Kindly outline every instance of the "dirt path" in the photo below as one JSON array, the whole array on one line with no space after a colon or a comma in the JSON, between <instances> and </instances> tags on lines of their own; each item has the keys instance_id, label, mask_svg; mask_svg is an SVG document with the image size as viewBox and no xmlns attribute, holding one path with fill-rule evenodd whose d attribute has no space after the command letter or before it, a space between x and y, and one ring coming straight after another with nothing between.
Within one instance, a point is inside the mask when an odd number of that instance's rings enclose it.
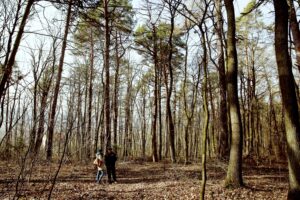
<instances>
[{"instance_id":1,"label":"dirt path","mask_svg":"<svg viewBox=\"0 0 300 200\"><path fill-rule=\"evenodd\" d=\"M118 183L114 184L96 184L95 179L95 171L93 166L73 165L63 165L52 195L52 199L119 199L117 200L132 199L136 200L143 199L153 200L156 199L172 199L176 200L199 199L200 183L201 173L199 165L190 165L186 166L177 164L175 165L163 163L145 163L123 162L118 164L117 169ZM245 167L244 172L244 180L246 184L246 188L236 189L225 189L222 185L222 181L225 176L225 164L213 164L208 167L208 179L206 193L206 199L251 199L255 200L272 199L286 199L286 195L288 186L287 174L287 170L281 167L273 165L268 167ZM57 166L51 166L39 165L33 170L31 181L23 184L20 191L20 199L47 199L49 192L50 184L50 177L53 176ZM15 193L15 183L16 176L14 172L19 170L1 161L0 166L1 179L0 177L0 199L11 199ZM108 177L104 176L104 182Z\"/></svg>"}]
</instances>

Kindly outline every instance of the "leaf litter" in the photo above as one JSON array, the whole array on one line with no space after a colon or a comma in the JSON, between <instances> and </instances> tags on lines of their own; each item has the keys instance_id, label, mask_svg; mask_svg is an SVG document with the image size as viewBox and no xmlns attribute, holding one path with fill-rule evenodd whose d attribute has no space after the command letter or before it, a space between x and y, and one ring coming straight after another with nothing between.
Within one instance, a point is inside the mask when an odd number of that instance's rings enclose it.
<instances>
[{"instance_id":1,"label":"leaf litter","mask_svg":"<svg viewBox=\"0 0 300 200\"><path fill-rule=\"evenodd\" d=\"M64 164L61 169L52 194L51 199L99 199L110 200L114 199L119 200L130 199L159 200L171 199L172 200L191 200L200 198L201 173L200 164L194 164L186 165L163 162L159 163L143 162L137 163L133 161L121 162L117 163L117 173L118 183L108 184L106 174L101 184L97 184L95 180L96 171L94 166L75 163ZM278 165L264 165L258 166L244 165L243 174L245 187L239 188L224 188L223 181L226 175L226 169L224 169L224 163L214 162L210 162L208 165L207 183L206 187L205 198L211 200L237 200L241 199L258 200L275 200L286 199L288 187L287 170L284 164ZM51 185L51 179L54 175L57 168L57 164L53 164L38 163L34 168L29 179L25 178L19 184L17 197L20 199L47 199ZM18 165L9 165L3 161L0 164L0 199L13 199L16 193L16 182L19 169Z\"/></svg>"}]
</instances>

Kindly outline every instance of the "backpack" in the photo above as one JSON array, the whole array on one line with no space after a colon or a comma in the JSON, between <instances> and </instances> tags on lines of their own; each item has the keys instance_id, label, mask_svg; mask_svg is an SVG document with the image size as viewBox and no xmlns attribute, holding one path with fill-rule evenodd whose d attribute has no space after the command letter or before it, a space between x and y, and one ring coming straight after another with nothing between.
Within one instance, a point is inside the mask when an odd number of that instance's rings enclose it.
<instances>
[{"instance_id":1,"label":"backpack","mask_svg":"<svg viewBox=\"0 0 300 200\"><path fill-rule=\"evenodd\" d=\"M93 165L98 165L98 159L97 158L93 161Z\"/></svg>"},{"instance_id":2,"label":"backpack","mask_svg":"<svg viewBox=\"0 0 300 200\"><path fill-rule=\"evenodd\" d=\"M99 167L101 167L103 164L103 160L96 158L93 162L93 164Z\"/></svg>"}]
</instances>

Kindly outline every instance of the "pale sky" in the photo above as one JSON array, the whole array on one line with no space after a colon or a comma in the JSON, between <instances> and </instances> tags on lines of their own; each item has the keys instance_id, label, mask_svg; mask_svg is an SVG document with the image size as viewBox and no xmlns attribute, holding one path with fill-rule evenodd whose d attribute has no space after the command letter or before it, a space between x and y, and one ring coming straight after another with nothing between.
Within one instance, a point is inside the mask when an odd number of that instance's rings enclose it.
<instances>
[{"instance_id":1,"label":"pale sky","mask_svg":"<svg viewBox=\"0 0 300 200\"><path fill-rule=\"evenodd\" d=\"M45 19L46 17L49 21L49 25L58 27L58 30L63 30L63 24L60 22L64 20L64 15L61 15L61 11L54 8L50 3L42 2L41 4L45 5L49 4L44 11L45 12L41 12L42 8L41 6L36 6L36 9L39 9L39 13L40 18L35 15L34 19L30 20L27 25L25 29L31 31L44 34L48 34L46 28L47 30L48 25ZM30 72L31 68L29 67L30 61L28 54L30 50L28 47L35 49L40 42L43 41L47 42L51 42L49 37L45 37L30 33L28 34L24 34L23 38L21 43L20 50L17 56L17 61L19 62L19 66L24 66L22 67L26 72ZM236 16L243 10L250 0L238 0L234 1ZM132 4L135 9L139 8L144 1L138 0L132 0ZM68 55L66 58L66 62L68 62ZM58 20L53 20L54 17Z\"/></svg>"},{"instance_id":2,"label":"pale sky","mask_svg":"<svg viewBox=\"0 0 300 200\"><path fill-rule=\"evenodd\" d=\"M48 20L49 18L49 23L53 26L61 27L60 30L63 30L63 25L62 27L60 20L64 20L64 16L61 15L61 11L56 9L49 3L47 3L43 1L42 0L39 4L48 5L44 11L46 12L40 12L40 19L35 15L33 20L30 20L26 26L26 30L30 30L31 31L46 34L48 33L45 30L48 26L43 16L45 16ZM28 56L29 50L31 50L27 47L33 48L33 49L37 47L37 44L44 40L45 41L49 41L49 37L43 37L35 34L29 33L25 34L24 35L21 43L20 50L17 56L17 61L19 62L19 66L25 65L28 66L30 60ZM234 2L236 14L237 17L239 14L248 3L251 0L235 0ZM132 4L134 8L138 8L140 4L141 4L145 1L142 0L132 0ZM39 6L35 6L36 9L42 10L43 9ZM59 19L55 22L50 19L57 18ZM27 68L28 70L28 67L24 67L22 68Z\"/></svg>"}]
</instances>

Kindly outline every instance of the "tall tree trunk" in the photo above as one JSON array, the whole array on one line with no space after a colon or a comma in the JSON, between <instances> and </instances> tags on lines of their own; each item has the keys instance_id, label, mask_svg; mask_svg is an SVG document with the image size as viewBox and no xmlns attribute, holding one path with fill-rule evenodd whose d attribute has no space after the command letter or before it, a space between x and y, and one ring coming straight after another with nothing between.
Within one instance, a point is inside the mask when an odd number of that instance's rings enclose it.
<instances>
[{"instance_id":1,"label":"tall tree trunk","mask_svg":"<svg viewBox=\"0 0 300 200\"><path fill-rule=\"evenodd\" d=\"M125 103L126 101L125 110L125 121L124 136L124 140L123 149L124 147L123 157L126 158L129 156L130 144L130 126L131 104L131 89L132 91L131 84L131 83L128 79L126 95L126 98Z\"/></svg>"},{"instance_id":2,"label":"tall tree trunk","mask_svg":"<svg viewBox=\"0 0 300 200\"><path fill-rule=\"evenodd\" d=\"M77 85L78 85L77 98L77 109L76 113L78 117L77 118L77 122L76 127L77 125L76 132L76 146L79 152L78 153L78 158L80 158L80 161L84 156L84 155L82 151L81 141L81 133L82 125L81 127L82 113L82 98L81 83L81 78L79 75L79 79Z\"/></svg>"},{"instance_id":3,"label":"tall tree trunk","mask_svg":"<svg viewBox=\"0 0 300 200\"><path fill-rule=\"evenodd\" d=\"M169 86L169 88L166 84L167 93L167 97L166 102L168 119L169 133L170 150L172 163L173 162L174 164L176 162L175 143L175 130L172 113L171 106L171 100L173 88L173 67L172 63L173 55L173 35L174 31L175 15L176 14L178 5L172 5L174 1L170 1L169 3L169 7L171 18L171 25L169 38L168 43L169 47L168 64L168 69L170 81Z\"/></svg>"},{"instance_id":4,"label":"tall tree trunk","mask_svg":"<svg viewBox=\"0 0 300 200\"><path fill-rule=\"evenodd\" d=\"M184 80L183 84L184 84L183 88L184 104L184 109L186 117L186 124L184 128L184 154L185 164L188 164L189 162L189 141L190 137L189 137L191 128L192 116L190 115L189 114L187 103L186 92L187 94L187 74L188 56L188 45L189 33L189 29L187 32L187 37L185 43L186 47L185 51L184 68ZM193 112L193 110L190 111Z\"/></svg>"},{"instance_id":5,"label":"tall tree trunk","mask_svg":"<svg viewBox=\"0 0 300 200\"><path fill-rule=\"evenodd\" d=\"M59 62L57 76L54 92L53 100L51 110L48 129L47 144L47 154L46 156L47 160L51 161L52 157L53 149L52 151L53 142L53 138L55 122L56 109L57 105L58 96L60 88L60 85L62 74L64 62L65 52L67 44L67 38L68 36L71 19L71 14L72 10L73 0L70 0L68 5L68 9L66 19L63 41L61 51L61 56Z\"/></svg>"},{"instance_id":6,"label":"tall tree trunk","mask_svg":"<svg viewBox=\"0 0 300 200\"><path fill-rule=\"evenodd\" d=\"M185 164L189 163L190 152L194 152L190 149L192 149L192 144L190 144L191 139L190 135L192 135L192 126L193 118L195 110L195 106L198 92L198 88L200 81L200 74L201 70L199 65L199 68L196 83L192 90L192 95L190 109L187 103L187 94L188 89L186 83L187 85L187 68L188 48L186 47L185 63L184 70L184 86L183 93L184 103L183 101L184 110L186 117L186 121L187 121L184 128L184 152ZM186 44L187 45L188 43L188 39L187 37ZM189 37L189 36L190 35L186 36Z\"/></svg>"},{"instance_id":7,"label":"tall tree trunk","mask_svg":"<svg viewBox=\"0 0 300 200\"><path fill-rule=\"evenodd\" d=\"M242 158L243 138L243 134L238 96L237 81L237 75L238 67L235 36L236 32L235 23L235 15L234 11L233 0L225 0L225 5L227 13L228 28L227 37L227 54L228 52L227 65L228 68L227 73L227 92L229 104L229 108L231 123L231 132L232 132L230 153L229 164L227 171L227 174L225 182L226 186L230 185L239 187L243 185L242 172Z\"/></svg>"},{"instance_id":8,"label":"tall tree trunk","mask_svg":"<svg viewBox=\"0 0 300 200\"><path fill-rule=\"evenodd\" d=\"M97 105L95 109L96 117L95 123L96 125L94 139L94 152L97 152L98 148L99 135L100 127L103 122L102 119L103 119L102 115L103 117L103 108L102 110L103 106L101 104L101 92L100 89L97 95L98 101L97 100ZM102 102L103 104L103 101Z\"/></svg>"},{"instance_id":9,"label":"tall tree trunk","mask_svg":"<svg viewBox=\"0 0 300 200\"><path fill-rule=\"evenodd\" d=\"M201 42L203 50L203 66L204 74L203 85L204 89L203 92L203 96L204 106L203 104L204 112L204 127L202 135L202 176L201 191L200 200L204 200L205 194L205 189L207 176L206 169L206 164L207 144L208 129L209 123L209 117L208 98L208 76L207 51L205 35L204 31L201 25L198 27L200 28L201 36Z\"/></svg>"},{"instance_id":10,"label":"tall tree trunk","mask_svg":"<svg viewBox=\"0 0 300 200\"><path fill-rule=\"evenodd\" d=\"M84 90L84 97L83 104L84 102L83 109L83 113L81 125L81 148L83 153L82 155L84 156L84 160L87 161L86 157L87 153L87 149L89 148L87 138L87 125L88 107L88 77L89 71L87 67L85 67L84 70L84 82L83 86Z\"/></svg>"},{"instance_id":11,"label":"tall tree trunk","mask_svg":"<svg viewBox=\"0 0 300 200\"><path fill-rule=\"evenodd\" d=\"M258 112L257 106L258 102L256 92L256 85L257 79L256 81L255 66L255 51L252 47L250 54L251 52L251 57L250 67L249 72L250 70L249 80L250 78L250 127L251 133L258 142L258 143L253 142L252 147L255 148L256 155L259 156L260 153L258 147L260 146L259 142L261 137L260 136L259 138L260 134L258 134L258 123L259 114L258 116L259 110Z\"/></svg>"},{"instance_id":12,"label":"tall tree trunk","mask_svg":"<svg viewBox=\"0 0 300 200\"><path fill-rule=\"evenodd\" d=\"M105 102L105 145L104 149L106 152L107 147L111 146L111 125L110 106L110 60L109 62L110 56L110 48L109 50L110 44L110 26L109 28L110 17L109 8L108 3L109 5L109 0L104 0L104 8L105 28L105 32L104 53L104 60L105 80L104 90Z\"/></svg>"},{"instance_id":13,"label":"tall tree trunk","mask_svg":"<svg viewBox=\"0 0 300 200\"><path fill-rule=\"evenodd\" d=\"M154 24L152 24L153 32L153 39L154 45L153 52L154 70L155 71L154 74L155 78L154 83L154 96L152 112L152 135L152 156L153 162L157 162L158 161L157 148L157 121L158 103L158 67L157 48L157 37L156 28Z\"/></svg>"},{"instance_id":14,"label":"tall tree trunk","mask_svg":"<svg viewBox=\"0 0 300 200\"><path fill-rule=\"evenodd\" d=\"M159 130L158 128L159 133L158 138L159 140L158 155L160 161L162 158L162 150L163 146L162 131L163 127L162 120L162 91L161 84L162 74L162 70L160 69L158 69L158 74L159 72L158 79L158 120Z\"/></svg>"},{"instance_id":15,"label":"tall tree trunk","mask_svg":"<svg viewBox=\"0 0 300 200\"><path fill-rule=\"evenodd\" d=\"M92 138L92 131L91 133L92 127L92 111L93 93L93 86L94 68L94 40L93 33L91 30L90 37L90 46L91 50L90 55L90 64L89 79L89 83L88 100L89 98L88 107L88 115L87 134L87 152L86 156L89 160L91 158L91 154Z\"/></svg>"},{"instance_id":16,"label":"tall tree trunk","mask_svg":"<svg viewBox=\"0 0 300 200\"><path fill-rule=\"evenodd\" d=\"M24 139L25 131L25 122L26 118L25 116L27 115L25 115L27 108L25 105L25 101L23 104L22 117L20 127L20 136L19 136L21 143L22 147L21 149L22 151L25 146L25 137Z\"/></svg>"},{"instance_id":17,"label":"tall tree trunk","mask_svg":"<svg viewBox=\"0 0 300 200\"><path fill-rule=\"evenodd\" d=\"M245 153L247 156L249 153L249 137L248 124L247 116L246 101L247 100L246 89L245 76L243 71L241 70L239 74L240 80L240 87L239 91L240 95L240 109L242 113L242 117L243 127L243 132L245 139L243 142ZM230 129L231 131L231 127L229 127ZM228 107L229 109L229 104ZM229 136L231 136L230 134ZM230 121L230 118L229 119Z\"/></svg>"},{"instance_id":18,"label":"tall tree trunk","mask_svg":"<svg viewBox=\"0 0 300 200\"><path fill-rule=\"evenodd\" d=\"M216 155L216 143L217 139L216 134L215 128L216 130L215 123L217 120L216 121L216 116L215 105L213 100L213 96L212 92L213 90L211 82L211 80L208 76L207 80L208 82L208 89L209 99L212 116L212 123L210 125L210 129L209 134L211 138L211 145L209 149L213 155Z\"/></svg>"},{"instance_id":19,"label":"tall tree trunk","mask_svg":"<svg viewBox=\"0 0 300 200\"><path fill-rule=\"evenodd\" d=\"M279 138L280 138L279 126L277 120L274 103L273 102L273 98L274 100L271 84L266 71L265 72L265 76L267 84L267 86L269 94L269 106L270 112L269 116L270 126L270 146L269 151L272 149L274 153L277 160L279 160L283 157L283 153L281 150L280 146L280 142ZM273 138L278 138L277 140Z\"/></svg>"},{"instance_id":20,"label":"tall tree trunk","mask_svg":"<svg viewBox=\"0 0 300 200\"><path fill-rule=\"evenodd\" d=\"M142 119L143 117L142 126L142 139L141 137L142 141L142 157L145 158L146 154L146 94L143 94L142 105Z\"/></svg>"},{"instance_id":21,"label":"tall tree trunk","mask_svg":"<svg viewBox=\"0 0 300 200\"><path fill-rule=\"evenodd\" d=\"M284 119L286 132L287 142L288 163L289 173L289 185L288 200L295 200L300 198L300 129L298 109L297 100L295 91L294 78L292 71L292 66L288 50L288 6L286 1L278 0L274 0L275 16L275 44L276 58L278 69L280 87L284 112Z\"/></svg>"},{"instance_id":22,"label":"tall tree trunk","mask_svg":"<svg viewBox=\"0 0 300 200\"><path fill-rule=\"evenodd\" d=\"M104 148L105 150L105 136L106 138L105 133L105 96L103 96L103 100L102 109L99 122L100 132L99 130L100 134L100 146ZM120 139L119 141L121 141Z\"/></svg>"},{"instance_id":23,"label":"tall tree trunk","mask_svg":"<svg viewBox=\"0 0 300 200\"><path fill-rule=\"evenodd\" d=\"M30 132L29 141L29 147L31 152L33 152L33 149L36 137L36 133L37 119L37 108L38 100L37 91L38 85L37 70L35 69L33 69L34 86L33 91L33 102L32 115L32 119L33 123L32 128Z\"/></svg>"},{"instance_id":24,"label":"tall tree trunk","mask_svg":"<svg viewBox=\"0 0 300 200\"><path fill-rule=\"evenodd\" d=\"M58 151L57 155L59 156L61 151L62 141L60 140L62 137L63 130L64 128L63 123L61 122L60 125L59 138ZM63 121L64 117L64 112L61 112L61 120L62 121ZM70 91L70 94L73 94L73 91ZM60 104L62 103L61 101ZM68 124L68 121L67 122Z\"/></svg>"},{"instance_id":25,"label":"tall tree trunk","mask_svg":"<svg viewBox=\"0 0 300 200\"><path fill-rule=\"evenodd\" d=\"M98 126L97 129L97 144L99 143L98 140L100 137L100 142L99 146L103 148L104 146L104 141L103 137L104 137L103 133L104 115L104 101L101 106L100 116L98 117L100 117L97 125Z\"/></svg>"},{"instance_id":26,"label":"tall tree trunk","mask_svg":"<svg viewBox=\"0 0 300 200\"><path fill-rule=\"evenodd\" d=\"M6 113L8 114L7 117L9 119L8 130L6 131L7 143L9 145L5 147L9 147L7 149L6 155L8 159L11 158L11 147L13 143L12 139L13 129L13 120L15 116L16 104L18 89L19 83L17 83L14 94L13 99L13 100L12 104L10 108L10 113ZM7 107L9 107L9 101L7 104ZM17 113L16 118L18 118L18 114ZM16 123L17 125L17 120Z\"/></svg>"},{"instance_id":27,"label":"tall tree trunk","mask_svg":"<svg viewBox=\"0 0 300 200\"><path fill-rule=\"evenodd\" d=\"M10 155L9 156L10 152L11 138L11 137L9 125L10 123L10 116L9 118L11 110L10 109L10 92L9 87L7 91L6 106L6 112L5 117L6 115L5 126L5 152L4 150L6 158L9 159Z\"/></svg>"},{"instance_id":28,"label":"tall tree trunk","mask_svg":"<svg viewBox=\"0 0 300 200\"><path fill-rule=\"evenodd\" d=\"M18 121L22 119L22 115L25 115L24 114L24 113L22 114L21 112L21 97L22 93L20 91L18 97L15 98L18 99L17 108L17 114L16 112L17 122L18 122L15 126L14 135L14 145L15 147L19 146L20 149L19 150L21 149L20 146L21 143L20 136L19 137L21 128L20 126L22 122L22 121L20 122Z\"/></svg>"},{"instance_id":29,"label":"tall tree trunk","mask_svg":"<svg viewBox=\"0 0 300 200\"><path fill-rule=\"evenodd\" d=\"M289 9L289 13L290 25L293 38L294 46L295 46L296 56L296 67L297 65L299 72L300 70L300 33L299 26L298 22L294 5L294 1L290 0L289 1L289 5L290 3Z\"/></svg>"},{"instance_id":30,"label":"tall tree trunk","mask_svg":"<svg viewBox=\"0 0 300 200\"><path fill-rule=\"evenodd\" d=\"M219 119L220 125L219 139L218 150L218 157L221 158L227 158L229 152L228 135L227 104L226 83L225 65L224 56L223 34L223 24L222 9L222 5L221 0L217 0L216 3L217 24L218 50L219 55L218 58L218 64L219 82L220 88L219 92L220 96L220 106L219 104L220 109L219 113L220 113Z\"/></svg>"},{"instance_id":31,"label":"tall tree trunk","mask_svg":"<svg viewBox=\"0 0 300 200\"><path fill-rule=\"evenodd\" d=\"M45 89L43 89L41 98L40 109L41 109L40 111L38 123L37 133L36 140L34 148L34 151L33 158L38 154L40 147L42 143L42 140L44 132L45 117L45 113L47 105L47 99L49 90Z\"/></svg>"},{"instance_id":32,"label":"tall tree trunk","mask_svg":"<svg viewBox=\"0 0 300 200\"><path fill-rule=\"evenodd\" d=\"M116 52L115 51L116 68L114 84L114 93L113 110L114 115L113 122L113 144L116 149L117 149L117 136L118 120L118 116L119 112L118 108L119 101L118 103L119 89L119 76L120 62L119 49L118 36L118 32L116 32L115 40L116 46L115 48Z\"/></svg>"}]
</instances>

